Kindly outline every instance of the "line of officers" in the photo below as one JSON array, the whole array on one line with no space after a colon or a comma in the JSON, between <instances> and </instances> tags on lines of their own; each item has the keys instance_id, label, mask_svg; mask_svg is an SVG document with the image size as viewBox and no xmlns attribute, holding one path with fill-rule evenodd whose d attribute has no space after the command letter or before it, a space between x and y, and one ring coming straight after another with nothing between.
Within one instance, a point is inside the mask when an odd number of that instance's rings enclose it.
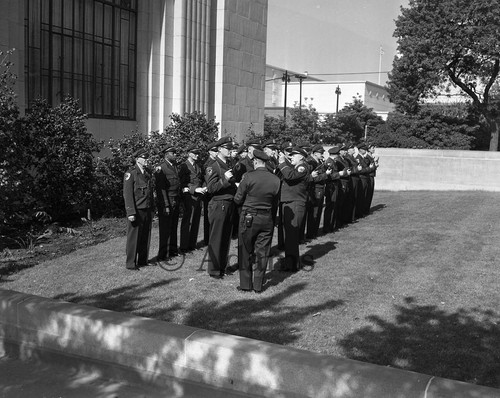
<instances>
[{"instance_id":1,"label":"line of officers","mask_svg":"<svg viewBox=\"0 0 500 398\"><path fill-rule=\"evenodd\" d=\"M209 157L203 166L198 164L199 148L194 145L187 149L187 159L182 163L176 164L176 147L169 146L162 149L163 161L152 173L148 167L148 152L142 149L134 153L135 166L124 175L123 193L128 221L126 253L126 268L136 270L148 264L152 217L155 198L159 224L159 247L155 262L161 262L196 249L201 216L204 215L204 240L208 273L212 278L221 279L229 272L228 259L231 238L238 237L238 266L240 278L239 291L262 292L273 236L277 230L278 249L285 251L278 269L285 272L295 272L301 268L299 245L318 236L322 219L322 233L328 233L369 214L373 196L378 158L374 153L374 147L363 142L357 145L335 145L326 152L322 145L311 146L308 142L293 143L288 141L280 144L273 140L262 142L253 139L240 147L228 137L223 137L208 147ZM180 238L178 242L178 224L180 220Z\"/></svg>"}]
</instances>

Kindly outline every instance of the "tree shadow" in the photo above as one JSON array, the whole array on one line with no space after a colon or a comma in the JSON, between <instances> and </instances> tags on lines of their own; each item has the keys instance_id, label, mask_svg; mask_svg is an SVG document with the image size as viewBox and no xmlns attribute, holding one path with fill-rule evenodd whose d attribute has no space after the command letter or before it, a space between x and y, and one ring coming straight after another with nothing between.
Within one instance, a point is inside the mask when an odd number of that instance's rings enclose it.
<instances>
[{"instance_id":1,"label":"tree shadow","mask_svg":"<svg viewBox=\"0 0 500 398\"><path fill-rule=\"evenodd\" d=\"M491 311L486 311L476 308L459 310L455 312L448 312L433 305L417 305L412 297L407 297L404 305L396 306L398 313L395 318L395 322L389 322L377 316L367 317L374 325L361 328L339 342L348 358L413 371L456 380L498 388L500 384L500 315Z\"/></svg>"},{"instance_id":2,"label":"tree shadow","mask_svg":"<svg viewBox=\"0 0 500 398\"><path fill-rule=\"evenodd\" d=\"M192 303L191 308L187 310L188 314L182 323L189 326L231 334L283 345L292 343L300 337L302 330L301 326L305 318L319 312L332 309L344 304L343 300L329 300L321 304L300 307L284 305L283 301L292 295L297 294L306 288L307 283L298 283L270 297L260 296L258 300L253 294L249 294L249 298L232 301L226 304L215 301L209 301L199 300Z\"/></svg>"},{"instance_id":3,"label":"tree shadow","mask_svg":"<svg viewBox=\"0 0 500 398\"><path fill-rule=\"evenodd\" d=\"M140 316L149 317L153 316L151 308L144 303L144 295L156 288L166 286L179 280L179 277L174 279L164 280L153 283L147 285L135 284L119 287L102 293L92 294L85 294L68 292L57 295L52 298L56 299L76 303L119 312L130 312ZM168 312L172 312L182 308L177 304L173 307L169 307ZM168 317L164 314L163 317L166 321Z\"/></svg>"}]
</instances>

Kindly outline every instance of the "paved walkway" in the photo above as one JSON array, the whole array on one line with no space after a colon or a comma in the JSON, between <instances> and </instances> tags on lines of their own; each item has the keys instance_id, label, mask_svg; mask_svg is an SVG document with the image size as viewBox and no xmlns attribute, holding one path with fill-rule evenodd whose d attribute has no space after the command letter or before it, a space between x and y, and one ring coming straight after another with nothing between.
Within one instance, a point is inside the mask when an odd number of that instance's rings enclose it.
<instances>
[{"instance_id":1,"label":"paved walkway","mask_svg":"<svg viewBox=\"0 0 500 398\"><path fill-rule=\"evenodd\" d=\"M0 398L90 398L155 398L176 397L191 398L206 397L215 398L248 397L248 395L217 389L203 385L173 380L166 386L160 387L143 383L131 383L123 381L104 378L101 373L95 370L83 369L76 361L73 365L50 363L40 363L33 361L23 361L3 356L0 360Z\"/></svg>"}]
</instances>

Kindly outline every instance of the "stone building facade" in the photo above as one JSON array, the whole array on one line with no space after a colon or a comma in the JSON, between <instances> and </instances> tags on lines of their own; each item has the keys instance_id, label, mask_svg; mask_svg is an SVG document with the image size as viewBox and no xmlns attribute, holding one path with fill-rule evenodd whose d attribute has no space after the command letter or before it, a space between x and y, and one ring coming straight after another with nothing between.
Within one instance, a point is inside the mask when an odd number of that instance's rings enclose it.
<instances>
[{"instance_id":1,"label":"stone building facade","mask_svg":"<svg viewBox=\"0 0 500 398\"><path fill-rule=\"evenodd\" d=\"M231 134L241 140L251 126L256 133L263 132L267 25L267 0L0 0L0 50L16 49L10 58L18 76L17 87L19 104L23 110L32 99L42 96L55 105L64 95L69 94L80 100L84 112L89 115L88 128L98 138L120 137L135 130L145 133L163 129L170 121L170 114L198 111L219 122L221 135Z\"/></svg>"}]
</instances>

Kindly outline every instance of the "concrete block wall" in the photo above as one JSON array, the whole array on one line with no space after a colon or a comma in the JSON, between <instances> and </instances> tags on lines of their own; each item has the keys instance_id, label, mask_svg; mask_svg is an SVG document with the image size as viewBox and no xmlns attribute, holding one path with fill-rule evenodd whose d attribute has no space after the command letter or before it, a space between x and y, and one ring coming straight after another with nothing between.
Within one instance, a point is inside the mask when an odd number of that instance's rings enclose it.
<instances>
[{"instance_id":1,"label":"concrete block wall","mask_svg":"<svg viewBox=\"0 0 500 398\"><path fill-rule=\"evenodd\" d=\"M395 148L377 148L376 153L380 159L380 163L376 179L376 189L396 191L405 190L469 190L500 191L500 152L491 152L448 150L402 149Z\"/></svg>"},{"instance_id":2,"label":"concrete block wall","mask_svg":"<svg viewBox=\"0 0 500 398\"><path fill-rule=\"evenodd\" d=\"M7 347L17 346L20 358L29 358L44 350L50 353L57 353L83 361L94 360L114 366L128 369L147 383L161 384L167 376L257 396L279 398L311 397L316 398L336 397L405 398L466 398L478 397L487 398L500 397L500 390L468 384L417 373L319 354L235 336L64 302L7 290L0 289L0 357Z\"/></svg>"}]
</instances>

